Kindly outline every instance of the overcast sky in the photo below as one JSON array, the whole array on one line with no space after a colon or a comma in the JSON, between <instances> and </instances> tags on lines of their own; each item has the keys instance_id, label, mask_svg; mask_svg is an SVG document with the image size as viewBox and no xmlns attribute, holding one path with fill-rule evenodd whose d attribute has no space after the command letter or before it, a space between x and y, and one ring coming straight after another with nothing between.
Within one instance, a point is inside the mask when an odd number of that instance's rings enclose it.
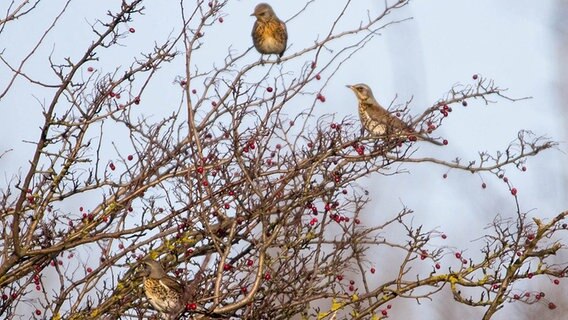
<instances>
[{"instance_id":1,"label":"overcast sky","mask_svg":"<svg viewBox=\"0 0 568 320\"><path fill-rule=\"evenodd\" d=\"M564 119L565 107L558 96L562 89L557 76L561 60L558 46L560 34L555 23L560 1L495 0L417 0L397 13L396 17L413 19L389 27L355 56L356 62L343 67L325 90L327 101L322 113L334 112L341 116L356 114L355 97L343 85L364 82L372 87L378 100L388 103L397 95L399 103L413 97L412 113L416 114L441 98L455 83L468 83L475 73L494 79L500 87L509 88L508 94L513 97L533 97L519 102L502 101L486 106L480 101L470 101L469 108L454 113L438 133L451 141L448 147L423 146L419 152L447 160L457 157L475 159L477 152L503 150L520 129L530 129L536 134L563 141L566 136ZM489 188L482 190L480 176L451 171L447 180L442 179L445 168L426 166L406 166L412 173L392 177L372 176L361 184L368 185L373 199L365 214L370 224L375 216L396 214L404 204L416 212L415 223L442 230L448 234L449 245L467 249L471 241L485 234L483 227L490 223L495 215L515 216L514 202L505 185L492 176L483 176ZM27 171L31 147L22 140L37 140L41 118L40 102L48 101L50 95L19 80L15 90L0 102L0 153L7 149L15 150L0 160L2 175L0 189L14 172ZM566 144L562 143L557 151L548 151L527 163L527 173L509 169L508 175L518 189L522 209L536 216L550 217L568 208L566 193ZM26 71L51 80L45 58L52 49L57 57L77 57L91 41L88 23L107 12L106 1L79 2L72 4L60 28L49 38L41 49L44 54L30 62ZM114 61L125 61L152 46L154 40L166 39L180 21L169 17L176 14L179 1L160 1L147 4L147 15L133 22L137 32L125 42L125 47L113 57ZM254 20L249 16L257 2L234 0L227 9L225 27L204 35L213 38L198 55L198 59L222 60L229 45L241 52L251 47L250 29ZM36 14L25 21L12 24L0 36L0 49L6 48L5 56L13 62L37 40L43 27L61 6L63 1L43 1ZM290 52L304 48L315 40L315 35L326 30L325 19L336 14L343 0L320 0L312 7L309 15L301 16L288 25ZM418 307L415 301L407 301L408 309L394 306L393 319L450 319L443 303ZM172 77L164 79L164 92L147 98L146 114L160 114L159 108L177 104L180 95L169 95L175 88ZM304 1L269 1L282 19L286 20L302 7ZM508 319L513 313L520 320L519 313L530 314L529 310L540 310L538 306L519 308L507 305L495 319ZM357 12L378 11L384 1L356 0ZM479 319L478 310L460 306L456 314L467 314ZM557 315L568 311L568 299L559 297ZM0 69L0 85L5 86L7 76L3 65ZM94 68L111 70L114 66L107 60ZM395 265L387 261L377 261L377 265L387 270ZM363 18L354 14L350 18L355 25ZM251 53L251 61L258 58Z\"/></svg>"}]
</instances>

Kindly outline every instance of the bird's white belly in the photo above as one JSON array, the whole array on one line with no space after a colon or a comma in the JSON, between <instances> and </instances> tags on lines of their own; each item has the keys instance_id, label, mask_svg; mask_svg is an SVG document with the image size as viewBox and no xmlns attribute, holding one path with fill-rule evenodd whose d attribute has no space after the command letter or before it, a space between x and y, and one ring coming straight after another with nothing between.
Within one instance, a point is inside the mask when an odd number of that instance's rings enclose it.
<instances>
[{"instance_id":1,"label":"bird's white belly","mask_svg":"<svg viewBox=\"0 0 568 320\"><path fill-rule=\"evenodd\" d=\"M271 36L267 36L264 40L263 42L263 46L269 50L267 51L280 51L282 47L282 43L280 42L275 38Z\"/></svg>"}]
</instances>

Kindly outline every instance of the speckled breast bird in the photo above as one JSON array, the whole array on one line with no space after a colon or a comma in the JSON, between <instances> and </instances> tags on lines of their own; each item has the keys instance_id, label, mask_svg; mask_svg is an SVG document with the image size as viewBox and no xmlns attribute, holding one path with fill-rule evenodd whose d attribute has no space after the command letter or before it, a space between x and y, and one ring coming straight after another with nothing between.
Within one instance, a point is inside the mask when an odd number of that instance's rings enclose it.
<instances>
[{"instance_id":1,"label":"speckled breast bird","mask_svg":"<svg viewBox=\"0 0 568 320\"><path fill-rule=\"evenodd\" d=\"M185 287L174 278L167 275L160 263L148 257L143 260L143 269L142 274L144 278L143 282L145 294L152 306L168 319L174 319L185 307L182 300Z\"/></svg>"},{"instance_id":2,"label":"speckled breast bird","mask_svg":"<svg viewBox=\"0 0 568 320\"><path fill-rule=\"evenodd\" d=\"M390 138L407 138L414 135L417 139L427 141L437 145L442 145L444 144L431 138L424 136L417 132L407 124L400 119L394 116L381 106L374 97L372 91L368 85L362 84L347 85L355 94L358 100L358 109L361 123L364 129L374 136Z\"/></svg>"},{"instance_id":3,"label":"speckled breast bird","mask_svg":"<svg viewBox=\"0 0 568 320\"><path fill-rule=\"evenodd\" d=\"M251 33L256 50L262 54L277 54L279 60L286 49L288 36L285 23L278 18L270 5L265 3L260 3L255 7L254 12L250 15L257 17Z\"/></svg>"}]
</instances>

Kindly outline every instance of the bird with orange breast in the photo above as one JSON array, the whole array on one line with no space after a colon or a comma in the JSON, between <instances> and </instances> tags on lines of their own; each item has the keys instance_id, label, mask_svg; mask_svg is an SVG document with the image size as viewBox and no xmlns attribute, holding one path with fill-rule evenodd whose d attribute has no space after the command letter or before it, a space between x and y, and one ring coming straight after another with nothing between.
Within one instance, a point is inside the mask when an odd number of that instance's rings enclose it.
<instances>
[{"instance_id":1,"label":"bird with orange breast","mask_svg":"<svg viewBox=\"0 0 568 320\"><path fill-rule=\"evenodd\" d=\"M278 62L286 49L288 36L285 23L278 18L270 5L266 3L260 3L255 7L254 12L250 15L256 17L256 19L251 34L254 46L259 53L264 54L274 54L278 55Z\"/></svg>"}]
</instances>

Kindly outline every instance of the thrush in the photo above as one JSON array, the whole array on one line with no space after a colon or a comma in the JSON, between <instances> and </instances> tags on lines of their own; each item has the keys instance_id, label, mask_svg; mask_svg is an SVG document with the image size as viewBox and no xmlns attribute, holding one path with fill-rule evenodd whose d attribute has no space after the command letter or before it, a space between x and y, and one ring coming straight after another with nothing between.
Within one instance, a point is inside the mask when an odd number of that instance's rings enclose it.
<instances>
[{"instance_id":1,"label":"thrush","mask_svg":"<svg viewBox=\"0 0 568 320\"><path fill-rule=\"evenodd\" d=\"M270 5L265 3L260 3L255 7L254 12L250 15L257 17L251 33L254 45L257 51L262 54L278 54L278 61L282 56L286 48L288 35L285 23L278 18Z\"/></svg>"},{"instance_id":2,"label":"thrush","mask_svg":"<svg viewBox=\"0 0 568 320\"><path fill-rule=\"evenodd\" d=\"M362 84L347 85L355 94L358 100L358 109L360 120L364 129L374 136L388 138L401 138L405 139L413 136L418 139L430 142L437 145L443 145L443 143L422 135L416 131L406 123L393 115L379 104L373 95L372 91L368 85Z\"/></svg>"},{"instance_id":3,"label":"thrush","mask_svg":"<svg viewBox=\"0 0 568 320\"><path fill-rule=\"evenodd\" d=\"M160 263L148 257L143 260L143 269L142 274L144 278L144 290L146 296L153 307L169 319L175 318L185 306L183 303L184 286L174 278L168 275L160 264Z\"/></svg>"}]
</instances>

